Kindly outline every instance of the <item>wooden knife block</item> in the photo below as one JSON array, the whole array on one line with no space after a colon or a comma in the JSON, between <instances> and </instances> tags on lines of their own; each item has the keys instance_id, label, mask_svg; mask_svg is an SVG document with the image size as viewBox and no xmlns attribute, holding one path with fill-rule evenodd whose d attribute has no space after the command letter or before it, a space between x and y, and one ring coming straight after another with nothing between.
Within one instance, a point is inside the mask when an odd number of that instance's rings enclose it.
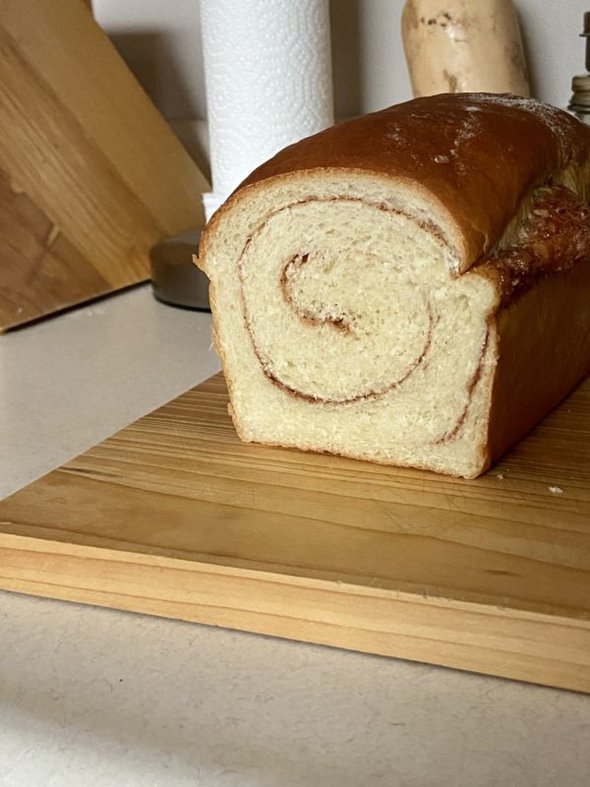
<instances>
[{"instance_id":1,"label":"wooden knife block","mask_svg":"<svg viewBox=\"0 0 590 787\"><path fill-rule=\"evenodd\" d=\"M0 331L149 278L149 249L159 240L205 223L198 194L209 188L206 180L159 114L81 0L5 0L0 17Z\"/></svg>"}]
</instances>

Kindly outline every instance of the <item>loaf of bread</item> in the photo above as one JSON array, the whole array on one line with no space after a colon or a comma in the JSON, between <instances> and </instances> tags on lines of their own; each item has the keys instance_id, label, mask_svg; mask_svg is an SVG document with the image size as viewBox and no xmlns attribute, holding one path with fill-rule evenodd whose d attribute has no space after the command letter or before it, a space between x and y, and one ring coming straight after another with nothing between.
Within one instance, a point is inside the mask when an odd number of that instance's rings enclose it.
<instances>
[{"instance_id":1,"label":"loaf of bread","mask_svg":"<svg viewBox=\"0 0 590 787\"><path fill-rule=\"evenodd\" d=\"M590 131L569 114L526 98L489 94L444 94L418 99L336 126L287 148L254 172L216 213L202 236L198 263L209 276L215 339L229 388L231 413L241 439L471 477L476 477L558 403L590 370L590 213L586 203L590 187Z\"/></svg>"}]
</instances>

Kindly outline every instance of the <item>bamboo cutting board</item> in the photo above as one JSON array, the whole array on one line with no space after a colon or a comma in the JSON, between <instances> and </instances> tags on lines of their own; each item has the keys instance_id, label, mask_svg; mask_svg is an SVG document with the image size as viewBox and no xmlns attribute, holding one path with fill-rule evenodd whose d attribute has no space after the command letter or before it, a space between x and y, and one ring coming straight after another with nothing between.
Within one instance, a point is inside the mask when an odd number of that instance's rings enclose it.
<instances>
[{"instance_id":1,"label":"bamboo cutting board","mask_svg":"<svg viewBox=\"0 0 590 787\"><path fill-rule=\"evenodd\" d=\"M590 380L511 453L502 464L477 481L465 481L334 457L239 443L227 414L227 393L219 375L144 418L0 504L0 586L5 589L242 629L590 692Z\"/></svg>"}]
</instances>

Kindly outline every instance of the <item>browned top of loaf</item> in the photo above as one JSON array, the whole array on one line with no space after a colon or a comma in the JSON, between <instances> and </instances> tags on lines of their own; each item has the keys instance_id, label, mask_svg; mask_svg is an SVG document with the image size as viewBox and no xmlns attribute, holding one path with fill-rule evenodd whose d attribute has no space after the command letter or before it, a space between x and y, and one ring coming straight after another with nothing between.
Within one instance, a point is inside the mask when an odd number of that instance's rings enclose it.
<instances>
[{"instance_id":1,"label":"browned top of loaf","mask_svg":"<svg viewBox=\"0 0 590 787\"><path fill-rule=\"evenodd\" d=\"M460 270L464 271L496 244L525 196L536 186L547 182L552 175L567 167L585 165L590 155L590 130L566 112L530 99L491 94L441 94L416 99L330 128L286 148L253 172L241 186L247 185L278 175L312 169L335 168L358 169L396 178L407 178L421 185L450 211L462 236Z\"/></svg>"}]
</instances>

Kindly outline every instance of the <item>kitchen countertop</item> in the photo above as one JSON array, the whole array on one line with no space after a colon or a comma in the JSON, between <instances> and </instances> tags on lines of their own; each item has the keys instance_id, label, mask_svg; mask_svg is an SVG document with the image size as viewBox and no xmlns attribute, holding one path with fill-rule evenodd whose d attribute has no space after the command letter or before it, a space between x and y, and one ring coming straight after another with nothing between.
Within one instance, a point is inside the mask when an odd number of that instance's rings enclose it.
<instances>
[{"instance_id":1,"label":"kitchen countertop","mask_svg":"<svg viewBox=\"0 0 590 787\"><path fill-rule=\"evenodd\" d=\"M216 787L425 787L586 786L590 769L590 696L401 661L169 620L0 592L0 787L151 787L201 785ZM220 365L210 349L210 315L166 307L153 299L149 286L142 286L0 337L0 497L6 496L216 372Z\"/></svg>"}]
</instances>

